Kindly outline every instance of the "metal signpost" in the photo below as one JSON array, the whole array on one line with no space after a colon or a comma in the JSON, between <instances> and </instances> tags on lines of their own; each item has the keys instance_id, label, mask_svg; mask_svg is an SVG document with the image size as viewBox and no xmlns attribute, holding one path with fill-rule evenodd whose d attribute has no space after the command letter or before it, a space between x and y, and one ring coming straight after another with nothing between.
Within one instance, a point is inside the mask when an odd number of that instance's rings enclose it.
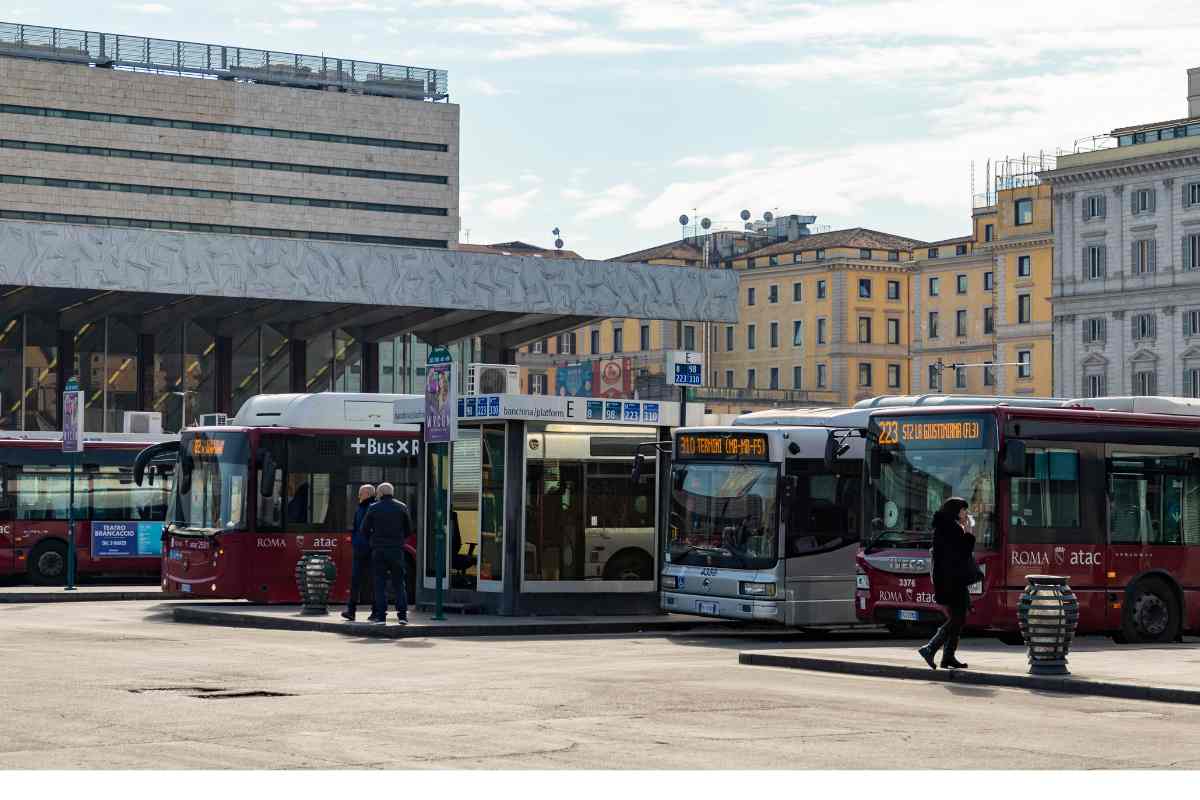
<instances>
[{"instance_id":1,"label":"metal signpost","mask_svg":"<svg viewBox=\"0 0 1200 800\"><path fill-rule=\"evenodd\" d=\"M669 351L667 357L666 377L668 384L680 387L680 426L686 425L686 414L687 392L690 387L698 387L703 386L704 365L702 353L693 351Z\"/></svg>"},{"instance_id":2,"label":"metal signpost","mask_svg":"<svg viewBox=\"0 0 1200 800\"><path fill-rule=\"evenodd\" d=\"M63 394L62 413L62 450L69 455L68 533L66 591L75 591L76 552L75 523L74 513L75 475L78 454L83 451L83 415L84 393L80 391L77 380L73 377L67 381Z\"/></svg>"},{"instance_id":3,"label":"metal signpost","mask_svg":"<svg viewBox=\"0 0 1200 800\"><path fill-rule=\"evenodd\" d=\"M424 422L424 440L430 457L436 459L434 531L435 591L435 620L444 620L444 589L447 507L448 494L443 487L446 477L444 471L450 452L450 444L456 437L458 408L454 366L449 350L444 347L430 349L426 364L426 376Z\"/></svg>"}]
</instances>

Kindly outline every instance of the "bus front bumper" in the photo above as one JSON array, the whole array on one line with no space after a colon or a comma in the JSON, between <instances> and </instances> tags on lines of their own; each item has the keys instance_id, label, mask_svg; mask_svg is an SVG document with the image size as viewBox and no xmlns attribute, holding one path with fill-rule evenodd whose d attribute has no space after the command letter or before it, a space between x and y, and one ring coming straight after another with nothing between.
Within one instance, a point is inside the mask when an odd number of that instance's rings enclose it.
<instances>
[{"instance_id":1,"label":"bus front bumper","mask_svg":"<svg viewBox=\"0 0 1200 800\"><path fill-rule=\"evenodd\" d=\"M791 604L785 601L775 600L754 600L746 598L721 597L687 594L676 592L662 592L660 606L666 612L732 619L785 623L788 617L786 607Z\"/></svg>"}]
</instances>

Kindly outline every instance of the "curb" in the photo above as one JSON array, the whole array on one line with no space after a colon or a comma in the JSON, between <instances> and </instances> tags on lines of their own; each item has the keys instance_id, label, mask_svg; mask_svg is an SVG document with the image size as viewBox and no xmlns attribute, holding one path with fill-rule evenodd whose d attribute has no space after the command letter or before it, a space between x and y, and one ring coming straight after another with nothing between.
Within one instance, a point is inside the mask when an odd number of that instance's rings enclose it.
<instances>
[{"instance_id":1,"label":"curb","mask_svg":"<svg viewBox=\"0 0 1200 800\"><path fill-rule=\"evenodd\" d=\"M1046 691L1071 694L1183 704L1200 705L1200 690L1183 689L1085 680L1069 677L1019 675L962 670L931 670L924 668L835 659L750 652L740 652L738 658L739 664L787 668L843 674L971 685L985 685Z\"/></svg>"},{"instance_id":2,"label":"curb","mask_svg":"<svg viewBox=\"0 0 1200 800\"><path fill-rule=\"evenodd\" d=\"M150 591L71 592L63 590L59 593L41 592L15 593L0 593L0 604L16 604L72 602L137 601L166 599L160 589Z\"/></svg>"},{"instance_id":3,"label":"curb","mask_svg":"<svg viewBox=\"0 0 1200 800\"><path fill-rule=\"evenodd\" d=\"M569 622L536 622L484 625L460 623L431 626L419 625L377 625L322 621L313 618L267 617L243 613L216 611L185 607L172 608L172 617L174 622L231 627L300 631L315 631L370 638L487 637L576 634L670 632L736 627L736 623L697 623L693 621L672 620Z\"/></svg>"}]
</instances>

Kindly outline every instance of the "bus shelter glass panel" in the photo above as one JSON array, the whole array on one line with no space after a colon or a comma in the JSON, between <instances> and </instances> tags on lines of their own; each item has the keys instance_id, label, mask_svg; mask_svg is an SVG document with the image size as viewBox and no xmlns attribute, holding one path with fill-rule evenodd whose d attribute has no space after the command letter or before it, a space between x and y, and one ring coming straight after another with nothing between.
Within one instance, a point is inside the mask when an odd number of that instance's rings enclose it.
<instances>
[{"instance_id":1,"label":"bus shelter glass panel","mask_svg":"<svg viewBox=\"0 0 1200 800\"><path fill-rule=\"evenodd\" d=\"M188 323L186 327L184 356L185 370L184 388L187 392L187 425L196 424L201 414L212 413L215 409L216 344L214 337L196 323Z\"/></svg>"},{"instance_id":2,"label":"bus shelter glass panel","mask_svg":"<svg viewBox=\"0 0 1200 800\"><path fill-rule=\"evenodd\" d=\"M479 580L485 582L489 581L500 582L503 577L504 480L505 475L506 429L504 425L491 425L482 427L482 465L480 507L479 513L480 527Z\"/></svg>"},{"instance_id":3,"label":"bus shelter glass panel","mask_svg":"<svg viewBox=\"0 0 1200 800\"><path fill-rule=\"evenodd\" d=\"M290 377L291 359L290 340L284 335L271 326L262 326L261 331L261 392L266 394L290 393Z\"/></svg>"},{"instance_id":4,"label":"bus shelter glass panel","mask_svg":"<svg viewBox=\"0 0 1200 800\"><path fill-rule=\"evenodd\" d=\"M232 366L232 403L230 411L235 414L250 397L261 393L260 383L262 372L260 365L260 346L261 328L257 327L241 332L233 336Z\"/></svg>"},{"instance_id":5,"label":"bus shelter glass panel","mask_svg":"<svg viewBox=\"0 0 1200 800\"><path fill-rule=\"evenodd\" d=\"M482 437L480 428L460 428L457 440L453 442L451 512L449 526L449 566L450 584L452 588L475 589L478 581L478 550L480 538L481 444Z\"/></svg>"},{"instance_id":6,"label":"bus shelter glass panel","mask_svg":"<svg viewBox=\"0 0 1200 800\"><path fill-rule=\"evenodd\" d=\"M653 466L644 469L641 480L635 484L630 474L635 446L655 439L653 429L616 433L612 429L552 425L530 426L526 441L524 577L527 581L643 581L654 579L656 485Z\"/></svg>"},{"instance_id":7,"label":"bus shelter glass panel","mask_svg":"<svg viewBox=\"0 0 1200 800\"><path fill-rule=\"evenodd\" d=\"M162 413L164 431L173 432L181 430L182 410L182 398L178 394L182 389L182 325L171 325L155 334L153 410Z\"/></svg>"},{"instance_id":8,"label":"bus shelter glass panel","mask_svg":"<svg viewBox=\"0 0 1200 800\"><path fill-rule=\"evenodd\" d=\"M123 430L124 412L140 410L140 401L138 395L138 377L137 332L131 325L119 318L109 317L107 321L107 337L105 378L106 394L106 408L105 431L118 432Z\"/></svg>"},{"instance_id":9,"label":"bus shelter glass panel","mask_svg":"<svg viewBox=\"0 0 1200 800\"><path fill-rule=\"evenodd\" d=\"M72 372L78 379L80 389L84 394L84 430L98 432L103 430L103 425L105 370L104 356L105 350L105 328L103 319L98 321L84 323L73 333L75 360Z\"/></svg>"},{"instance_id":10,"label":"bus shelter glass panel","mask_svg":"<svg viewBox=\"0 0 1200 800\"><path fill-rule=\"evenodd\" d=\"M21 428L20 421L22 386L22 320L20 316L8 318L0 318L0 429L13 430Z\"/></svg>"},{"instance_id":11,"label":"bus shelter glass panel","mask_svg":"<svg viewBox=\"0 0 1200 800\"><path fill-rule=\"evenodd\" d=\"M45 431L61 430L58 418L59 387L57 378L58 354L55 325L38 316L26 314L25 319L25 337L23 366L24 376L24 388L22 394L24 402L24 430Z\"/></svg>"}]
</instances>

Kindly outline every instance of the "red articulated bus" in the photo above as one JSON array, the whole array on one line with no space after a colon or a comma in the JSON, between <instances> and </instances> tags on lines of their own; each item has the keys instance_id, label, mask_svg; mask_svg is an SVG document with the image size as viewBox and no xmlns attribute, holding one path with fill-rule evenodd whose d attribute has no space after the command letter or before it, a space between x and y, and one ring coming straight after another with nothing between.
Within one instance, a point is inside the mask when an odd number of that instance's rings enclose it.
<instances>
[{"instance_id":1,"label":"red articulated bus","mask_svg":"<svg viewBox=\"0 0 1200 800\"><path fill-rule=\"evenodd\" d=\"M1091 398L1066 407L969 406L883 411L871 415L867 436L863 541L857 559L856 613L861 620L889 626L940 624L944 616L933 600L929 556L932 515L950 496L964 497L975 520L976 557L986 577L973 587L968 627L996 631L1007 641L1019 641L1017 607L1028 574L1066 575L1080 602L1079 633L1108 633L1120 642L1169 642L1200 628L1200 401L1182 398Z\"/></svg>"},{"instance_id":2,"label":"red articulated bus","mask_svg":"<svg viewBox=\"0 0 1200 800\"><path fill-rule=\"evenodd\" d=\"M85 434L83 454L63 454L61 432L3 432L0 441L0 576L27 576L32 583L43 585L64 584L67 571L70 458L76 462L74 513L77 574L157 575L160 561L161 535L171 488L170 479L143 486L133 484L133 464L140 451L155 442L171 442L175 437L144 434Z\"/></svg>"},{"instance_id":3,"label":"red articulated bus","mask_svg":"<svg viewBox=\"0 0 1200 800\"><path fill-rule=\"evenodd\" d=\"M258 395L247 401L229 425L185 429L178 444L149 448L139 456L139 466L171 449L176 450L175 491L164 534L161 560L163 589L167 596L242 599L263 603L299 603L294 567L305 551L323 551L334 559L338 573L329 599L340 603L348 598L351 558L351 532L360 484L393 483L396 497L409 505L415 527L420 529L421 455L420 425L408 420L419 419L424 405L422 396L345 393ZM414 597L416 534L407 542L409 601Z\"/></svg>"}]
</instances>

